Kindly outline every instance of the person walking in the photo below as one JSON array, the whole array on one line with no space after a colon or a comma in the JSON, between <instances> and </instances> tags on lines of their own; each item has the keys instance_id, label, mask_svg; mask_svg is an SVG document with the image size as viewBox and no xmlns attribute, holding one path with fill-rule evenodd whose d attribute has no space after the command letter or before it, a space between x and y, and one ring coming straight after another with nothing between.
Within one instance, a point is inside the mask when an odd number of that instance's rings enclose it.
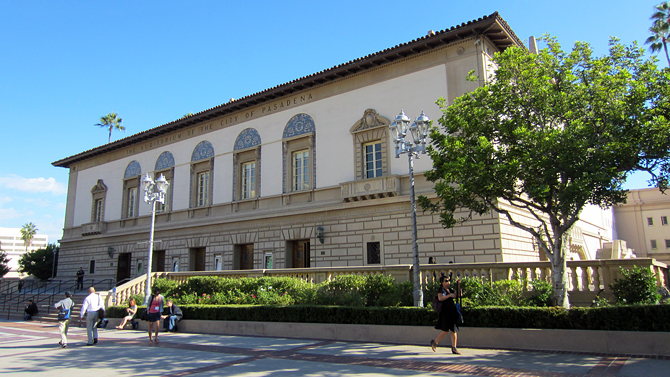
<instances>
[{"instance_id":1,"label":"person walking","mask_svg":"<svg viewBox=\"0 0 670 377\"><path fill-rule=\"evenodd\" d=\"M451 350L453 354L461 354L457 348L458 316L457 308L454 300L457 296L456 292L451 286L451 282L449 277L442 275L439 280L441 285L438 291L438 299L443 302L438 321L435 327L436 330L441 330L435 340L431 340L430 344L433 352L436 352L437 345L447 334L451 333Z\"/></svg>"},{"instance_id":2,"label":"person walking","mask_svg":"<svg viewBox=\"0 0 670 377\"><path fill-rule=\"evenodd\" d=\"M81 268L76 272L77 282L75 290L78 289L83 290L84 276L85 274L83 270L83 267L79 267Z\"/></svg>"},{"instance_id":3,"label":"person walking","mask_svg":"<svg viewBox=\"0 0 670 377\"><path fill-rule=\"evenodd\" d=\"M167 314L160 317L164 319L164 329L169 332L177 332L178 326L177 328L177 323L182 319L183 315L182 311L177 305L173 303L173 300L169 299L167 301L167 306L165 309Z\"/></svg>"},{"instance_id":4,"label":"person walking","mask_svg":"<svg viewBox=\"0 0 670 377\"><path fill-rule=\"evenodd\" d=\"M54 304L54 308L59 309L58 318L58 325L61 339L59 345L63 348L67 348L67 334L69 322L74 303L70 297L72 296L71 292L67 291L65 293L65 298Z\"/></svg>"},{"instance_id":5,"label":"person walking","mask_svg":"<svg viewBox=\"0 0 670 377\"><path fill-rule=\"evenodd\" d=\"M148 327L148 334L150 342L158 343L159 324L164 307L164 299L159 290L155 288L147 306L147 321L149 322ZM152 340L152 329L155 324L155 334Z\"/></svg>"},{"instance_id":6,"label":"person walking","mask_svg":"<svg viewBox=\"0 0 670 377\"><path fill-rule=\"evenodd\" d=\"M94 287L90 287L88 291L89 295L85 299L82 306L80 316L80 322L86 314L87 342L87 346L91 346L98 343L98 333L96 325L98 321L98 309L104 309L104 304L99 294L96 293Z\"/></svg>"}]
</instances>

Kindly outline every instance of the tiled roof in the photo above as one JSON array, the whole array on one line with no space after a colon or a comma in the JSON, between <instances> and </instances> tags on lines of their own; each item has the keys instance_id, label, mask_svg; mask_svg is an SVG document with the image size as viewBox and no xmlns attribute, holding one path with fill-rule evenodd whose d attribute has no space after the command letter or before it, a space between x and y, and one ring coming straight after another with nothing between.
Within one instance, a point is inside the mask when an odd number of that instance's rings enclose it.
<instances>
[{"instance_id":1,"label":"tiled roof","mask_svg":"<svg viewBox=\"0 0 670 377\"><path fill-rule=\"evenodd\" d=\"M333 67L238 99L232 100L226 103L174 121L80 153L51 163L58 167L68 167L72 164L98 155L120 149L139 142L181 129L215 118L263 103L296 92L383 65L387 63L414 55L474 36L481 35L487 38L501 50L511 46L522 46L523 44L503 19L496 12L490 15L437 32L425 36Z\"/></svg>"}]
</instances>

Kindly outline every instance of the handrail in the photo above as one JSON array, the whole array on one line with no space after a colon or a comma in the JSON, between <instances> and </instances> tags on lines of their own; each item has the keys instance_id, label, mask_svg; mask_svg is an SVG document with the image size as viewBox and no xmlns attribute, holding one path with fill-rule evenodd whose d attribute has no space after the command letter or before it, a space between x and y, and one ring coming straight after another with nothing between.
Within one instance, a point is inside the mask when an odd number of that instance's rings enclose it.
<instances>
[{"instance_id":1,"label":"handrail","mask_svg":"<svg viewBox=\"0 0 670 377\"><path fill-rule=\"evenodd\" d=\"M40 310L40 315L49 315L54 310L53 305L58 300L56 296L60 295L69 290L75 293L76 279L58 280L54 280L45 281L31 280L25 280L21 292L8 291L10 293L3 294L2 305L2 312L7 312L7 319L9 319L12 312L18 313L22 313L23 305L28 299L32 299L38 306ZM84 286L96 286L99 291L104 292L114 285L114 280L109 278L99 279L90 278L83 281L91 283ZM43 312L46 306L46 313Z\"/></svg>"}]
</instances>

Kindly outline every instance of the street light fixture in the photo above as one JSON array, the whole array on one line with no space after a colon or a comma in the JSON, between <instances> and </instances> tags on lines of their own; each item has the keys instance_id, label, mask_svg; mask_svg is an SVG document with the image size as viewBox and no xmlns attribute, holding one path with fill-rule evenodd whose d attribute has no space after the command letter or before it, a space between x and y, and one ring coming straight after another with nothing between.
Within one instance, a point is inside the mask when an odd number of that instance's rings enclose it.
<instances>
[{"instance_id":1,"label":"street light fixture","mask_svg":"<svg viewBox=\"0 0 670 377\"><path fill-rule=\"evenodd\" d=\"M395 157L399 158L401 154L407 154L409 161L409 173L411 205L412 235L413 269L414 291L413 289L414 306L419 307L423 307L423 293L421 286L417 236L416 207L414 183L413 162L414 157L419 158L420 154L426 154L426 141L430 124L430 120L422 110L420 115L410 126L410 118L401 109L401 112L390 125L391 136L395 144ZM412 141L407 136L408 130L411 135Z\"/></svg>"},{"instance_id":2,"label":"street light fixture","mask_svg":"<svg viewBox=\"0 0 670 377\"><path fill-rule=\"evenodd\" d=\"M147 275L145 291L145 300L144 305L148 305L151 292L151 277L152 257L154 238L155 217L156 209L156 202L163 203L165 202L165 196L169 187L169 183L162 174L159 177L155 182L148 172L142 180L142 184L144 192L144 202L152 204L150 235L148 256L147 269Z\"/></svg>"}]
</instances>

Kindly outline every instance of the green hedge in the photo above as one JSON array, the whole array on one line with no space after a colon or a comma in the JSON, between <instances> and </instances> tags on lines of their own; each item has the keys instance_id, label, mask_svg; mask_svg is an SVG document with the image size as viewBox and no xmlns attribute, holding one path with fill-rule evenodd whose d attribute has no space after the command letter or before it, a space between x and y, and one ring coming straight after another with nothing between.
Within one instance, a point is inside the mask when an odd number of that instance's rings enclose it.
<instances>
[{"instance_id":1,"label":"green hedge","mask_svg":"<svg viewBox=\"0 0 670 377\"><path fill-rule=\"evenodd\" d=\"M551 329L576 329L626 331L670 331L670 305L636 305L634 306L621 306L565 309L556 307L486 307L464 308L463 314L465 322L462 327L530 328ZM434 326L438 315L432 309L409 307L360 307L301 305L281 306L259 305L230 305L226 306L206 305L182 305L181 307L185 319L238 321L326 323L422 326ZM125 307L110 307L107 311L108 318L122 318L125 312ZM145 308L139 307L139 313Z\"/></svg>"}]
</instances>

